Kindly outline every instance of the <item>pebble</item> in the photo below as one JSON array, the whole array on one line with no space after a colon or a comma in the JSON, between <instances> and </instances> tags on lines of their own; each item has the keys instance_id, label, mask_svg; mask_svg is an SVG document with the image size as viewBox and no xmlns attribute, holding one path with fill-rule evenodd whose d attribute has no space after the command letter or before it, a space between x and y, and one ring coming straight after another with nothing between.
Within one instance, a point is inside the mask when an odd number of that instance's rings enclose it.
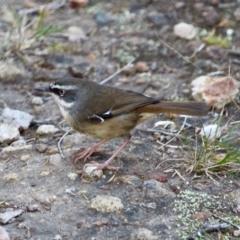
<instances>
[{"instance_id":1,"label":"pebble","mask_svg":"<svg viewBox=\"0 0 240 240\"><path fill-rule=\"evenodd\" d=\"M15 147L21 147L27 145L26 141L21 137L19 137L21 138L16 141L12 142L10 146Z\"/></svg>"},{"instance_id":2,"label":"pebble","mask_svg":"<svg viewBox=\"0 0 240 240\"><path fill-rule=\"evenodd\" d=\"M153 232L145 228L140 228L136 230L131 234L131 236L130 240L138 240L142 239L155 240L159 239L159 237L153 235Z\"/></svg>"},{"instance_id":3,"label":"pebble","mask_svg":"<svg viewBox=\"0 0 240 240\"><path fill-rule=\"evenodd\" d=\"M94 19L95 20L97 24L101 25L105 25L110 23L116 20L115 19L113 16L111 16L108 14L102 11L99 11L99 12L95 14Z\"/></svg>"},{"instance_id":4,"label":"pebble","mask_svg":"<svg viewBox=\"0 0 240 240\"><path fill-rule=\"evenodd\" d=\"M161 197L168 198L170 197L171 198L175 197L175 193L174 193L168 189L167 190L167 185L154 179L152 179L144 181L144 186L146 190L146 196L150 198L157 198Z\"/></svg>"},{"instance_id":5,"label":"pebble","mask_svg":"<svg viewBox=\"0 0 240 240\"><path fill-rule=\"evenodd\" d=\"M124 205L123 205L121 200L120 198L107 195L97 195L97 196L92 199L91 198L90 208L93 209L97 210L97 211L106 213L115 212L120 212L124 209Z\"/></svg>"},{"instance_id":6,"label":"pebble","mask_svg":"<svg viewBox=\"0 0 240 240\"><path fill-rule=\"evenodd\" d=\"M19 209L20 210L7 211L3 213L0 213L0 222L4 224L8 223L11 219L20 215L23 213L23 210Z\"/></svg>"},{"instance_id":7,"label":"pebble","mask_svg":"<svg viewBox=\"0 0 240 240\"><path fill-rule=\"evenodd\" d=\"M31 156L28 154L24 155L22 155L20 159L22 161L27 161Z\"/></svg>"},{"instance_id":8,"label":"pebble","mask_svg":"<svg viewBox=\"0 0 240 240\"><path fill-rule=\"evenodd\" d=\"M10 238L7 232L4 228L0 226L0 240L10 240Z\"/></svg>"},{"instance_id":9,"label":"pebble","mask_svg":"<svg viewBox=\"0 0 240 240\"><path fill-rule=\"evenodd\" d=\"M184 39L191 40L196 37L197 33L197 30L193 25L182 22L179 23L174 26L174 34L179 37Z\"/></svg>"},{"instance_id":10,"label":"pebble","mask_svg":"<svg viewBox=\"0 0 240 240\"><path fill-rule=\"evenodd\" d=\"M48 147L46 144L39 143L41 144L35 144L34 146L35 150L39 152L39 153L43 153L47 151Z\"/></svg>"},{"instance_id":11,"label":"pebble","mask_svg":"<svg viewBox=\"0 0 240 240\"><path fill-rule=\"evenodd\" d=\"M7 181L5 182L16 181L18 180L18 175L16 173L10 172L5 174L4 175L2 178L2 180Z\"/></svg>"},{"instance_id":12,"label":"pebble","mask_svg":"<svg viewBox=\"0 0 240 240\"><path fill-rule=\"evenodd\" d=\"M32 150L32 145L26 145L17 147L10 146L3 148L1 153L10 153L26 150Z\"/></svg>"},{"instance_id":13,"label":"pebble","mask_svg":"<svg viewBox=\"0 0 240 240\"><path fill-rule=\"evenodd\" d=\"M53 239L54 240L62 240L62 237L59 235L55 235Z\"/></svg>"},{"instance_id":14,"label":"pebble","mask_svg":"<svg viewBox=\"0 0 240 240\"><path fill-rule=\"evenodd\" d=\"M70 7L74 9L78 9L86 7L89 3L89 0L69 0Z\"/></svg>"},{"instance_id":15,"label":"pebble","mask_svg":"<svg viewBox=\"0 0 240 240\"><path fill-rule=\"evenodd\" d=\"M217 24L219 23L220 19L220 15L213 9L210 10L206 12L205 11L203 15L205 22L204 20L204 24L205 24L212 27Z\"/></svg>"},{"instance_id":16,"label":"pebble","mask_svg":"<svg viewBox=\"0 0 240 240\"><path fill-rule=\"evenodd\" d=\"M53 125L49 125L45 124L40 126L39 126L37 130L36 131L37 134L40 135L48 135L56 133L58 130L59 132L59 129Z\"/></svg>"},{"instance_id":17,"label":"pebble","mask_svg":"<svg viewBox=\"0 0 240 240\"><path fill-rule=\"evenodd\" d=\"M135 64L136 71L141 72L147 72L149 69L147 63L142 61L140 61Z\"/></svg>"},{"instance_id":18,"label":"pebble","mask_svg":"<svg viewBox=\"0 0 240 240\"><path fill-rule=\"evenodd\" d=\"M53 155L54 154L59 153L59 151L57 147L54 147L52 148L48 151L49 155Z\"/></svg>"},{"instance_id":19,"label":"pebble","mask_svg":"<svg viewBox=\"0 0 240 240\"><path fill-rule=\"evenodd\" d=\"M8 82L12 82L16 81L16 76L26 76L26 73L24 73L24 70L18 67L16 63L12 60L5 59L4 61L0 61L0 75L1 81Z\"/></svg>"},{"instance_id":20,"label":"pebble","mask_svg":"<svg viewBox=\"0 0 240 240\"><path fill-rule=\"evenodd\" d=\"M17 129L22 130L28 129L29 126L33 118L33 116L25 112L18 110L11 109L7 107L3 109L2 116L4 120L4 123L7 123L16 127Z\"/></svg>"},{"instance_id":21,"label":"pebble","mask_svg":"<svg viewBox=\"0 0 240 240\"><path fill-rule=\"evenodd\" d=\"M40 97L33 97L31 103L34 105L42 105L43 103L43 99Z\"/></svg>"},{"instance_id":22,"label":"pebble","mask_svg":"<svg viewBox=\"0 0 240 240\"><path fill-rule=\"evenodd\" d=\"M89 164L85 164L82 171L82 176L84 180L89 181L95 181L99 179L103 176L103 171L101 169L97 169L97 167L93 165L95 164L87 163Z\"/></svg>"},{"instance_id":23,"label":"pebble","mask_svg":"<svg viewBox=\"0 0 240 240\"><path fill-rule=\"evenodd\" d=\"M76 173L70 173L67 175L69 179L74 180L76 180L78 176L78 174Z\"/></svg>"},{"instance_id":24,"label":"pebble","mask_svg":"<svg viewBox=\"0 0 240 240\"><path fill-rule=\"evenodd\" d=\"M83 40L87 39L87 37L83 29L79 27L75 26L71 26L67 29L67 33L66 33L69 40L69 41L74 42L81 42L79 41Z\"/></svg>"},{"instance_id":25,"label":"pebble","mask_svg":"<svg viewBox=\"0 0 240 240\"><path fill-rule=\"evenodd\" d=\"M236 20L236 21L240 21L240 8L237 8L234 12L234 16Z\"/></svg>"},{"instance_id":26,"label":"pebble","mask_svg":"<svg viewBox=\"0 0 240 240\"><path fill-rule=\"evenodd\" d=\"M163 26L167 24L168 23L168 19L166 17L163 13L155 12L150 12L147 17L147 19L148 21L156 26Z\"/></svg>"},{"instance_id":27,"label":"pebble","mask_svg":"<svg viewBox=\"0 0 240 240\"><path fill-rule=\"evenodd\" d=\"M14 126L10 125L6 123L2 123L4 124L0 124L0 143L5 144L9 144L19 139L20 135L18 130L19 129Z\"/></svg>"}]
</instances>

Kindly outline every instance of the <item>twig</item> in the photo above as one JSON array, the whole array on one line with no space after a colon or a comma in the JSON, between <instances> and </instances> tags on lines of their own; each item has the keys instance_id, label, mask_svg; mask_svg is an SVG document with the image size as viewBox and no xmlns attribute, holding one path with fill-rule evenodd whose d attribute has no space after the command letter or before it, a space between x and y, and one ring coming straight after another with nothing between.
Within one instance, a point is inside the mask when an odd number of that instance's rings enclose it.
<instances>
[{"instance_id":1,"label":"twig","mask_svg":"<svg viewBox=\"0 0 240 240\"><path fill-rule=\"evenodd\" d=\"M202 229L198 230L198 231L191 235L186 239L191 240L192 240L196 239L200 237L206 233L218 232L219 230L221 233L225 233L226 231L229 227L229 225L225 223L221 223L223 224L218 224L206 226Z\"/></svg>"},{"instance_id":2,"label":"twig","mask_svg":"<svg viewBox=\"0 0 240 240\"><path fill-rule=\"evenodd\" d=\"M67 137L68 133L73 129L71 128L66 132L64 133L58 142L57 147L58 145L58 149L62 158L66 158L65 157L63 154L61 147L61 143L65 137L66 135Z\"/></svg>"},{"instance_id":3,"label":"twig","mask_svg":"<svg viewBox=\"0 0 240 240\"><path fill-rule=\"evenodd\" d=\"M184 121L181 127L174 137L167 142L163 145L160 147L163 147L167 145L171 142L178 137L179 137L180 132L184 129L185 125L186 125L187 117L186 118L185 116Z\"/></svg>"},{"instance_id":4,"label":"twig","mask_svg":"<svg viewBox=\"0 0 240 240\"><path fill-rule=\"evenodd\" d=\"M240 226L238 226L220 217L214 214L211 215L216 218L221 220L222 221L227 223L231 225L237 229L240 230Z\"/></svg>"},{"instance_id":5,"label":"twig","mask_svg":"<svg viewBox=\"0 0 240 240\"><path fill-rule=\"evenodd\" d=\"M175 169L174 171L175 171L173 175L173 177L176 173L179 177L180 178L184 181L186 181L184 177L179 173L180 172Z\"/></svg>"},{"instance_id":6,"label":"twig","mask_svg":"<svg viewBox=\"0 0 240 240\"><path fill-rule=\"evenodd\" d=\"M135 58L126 65L122 68L117 71L113 74L111 75L107 78L101 81L99 84L104 84L110 80L114 77L121 73L124 69L130 66L136 59Z\"/></svg>"}]
</instances>

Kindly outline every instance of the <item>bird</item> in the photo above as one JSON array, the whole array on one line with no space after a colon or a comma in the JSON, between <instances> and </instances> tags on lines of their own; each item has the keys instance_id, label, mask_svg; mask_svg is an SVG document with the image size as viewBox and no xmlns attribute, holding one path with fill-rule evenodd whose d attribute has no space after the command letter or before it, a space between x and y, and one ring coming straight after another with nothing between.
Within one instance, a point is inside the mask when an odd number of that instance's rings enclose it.
<instances>
[{"instance_id":1,"label":"bird","mask_svg":"<svg viewBox=\"0 0 240 240\"><path fill-rule=\"evenodd\" d=\"M74 129L79 132L102 140L86 150L75 153L73 163L88 159L94 152L102 151L99 148L101 145L114 138L123 138L124 142L108 160L103 163L93 162L94 166L98 169L119 170L111 165L114 159L129 142L134 129L137 125L162 113L169 113L199 116L204 116L208 114L208 107L204 102L188 101L184 102L174 101L162 101L156 98L150 97L140 93L129 90L125 90L117 88L111 86L101 85L95 82L89 80L71 77L59 79L49 85L36 88L37 91L45 92L51 94L55 101L59 107L62 114L68 124Z\"/></svg>"}]
</instances>

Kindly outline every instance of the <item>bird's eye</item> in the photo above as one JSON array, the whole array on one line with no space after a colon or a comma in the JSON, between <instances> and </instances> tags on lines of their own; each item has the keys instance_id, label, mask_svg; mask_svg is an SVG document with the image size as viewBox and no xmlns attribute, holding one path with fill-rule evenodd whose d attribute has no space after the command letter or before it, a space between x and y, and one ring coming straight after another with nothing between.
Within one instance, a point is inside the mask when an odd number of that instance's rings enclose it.
<instances>
[{"instance_id":1,"label":"bird's eye","mask_svg":"<svg viewBox=\"0 0 240 240\"><path fill-rule=\"evenodd\" d=\"M64 96L65 92L64 90L60 89L59 91L59 95L62 96Z\"/></svg>"}]
</instances>

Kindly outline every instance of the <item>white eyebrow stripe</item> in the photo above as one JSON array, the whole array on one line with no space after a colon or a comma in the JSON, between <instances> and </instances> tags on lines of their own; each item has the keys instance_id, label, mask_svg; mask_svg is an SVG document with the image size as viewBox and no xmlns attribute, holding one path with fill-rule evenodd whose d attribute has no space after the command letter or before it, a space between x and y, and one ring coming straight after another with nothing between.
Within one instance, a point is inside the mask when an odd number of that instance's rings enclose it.
<instances>
[{"instance_id":1,"label":"white eyebrow stripe","mask_svg":"<svg viewBox=\"0 0 240 240\"><path fill-rule=\"evenodd\" d=\"M77 86L71 85L60 85L52 83L51 85L50 83L50 87L54 89L67 90L73 90L77 89Z\"/></svg>"}]
</instances>

